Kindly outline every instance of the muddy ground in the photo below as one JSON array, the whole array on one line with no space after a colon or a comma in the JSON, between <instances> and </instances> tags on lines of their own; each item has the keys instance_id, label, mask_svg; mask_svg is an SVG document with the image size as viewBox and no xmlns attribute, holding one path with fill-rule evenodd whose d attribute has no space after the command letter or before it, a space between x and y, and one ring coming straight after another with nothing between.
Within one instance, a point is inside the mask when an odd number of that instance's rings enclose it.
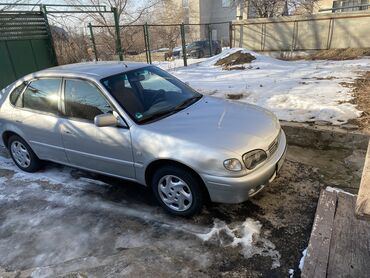
<instances>
[{"instance_id":1,"label":"muddy ground","mask_svg":"<svg viewBox=\"0 0 370 278\"><path fill-rule=\"evenodd\" d=\"M355 80L354 83L346 84L352 88L353 88L353 92L354 98L353 103L355 103L360 111L363 111L361 117L353 121L354 124L359 126L360 129L369 134L370 134L370 72L366 72L360 77Z\"/></svg>"},{"instance_id":2,"label":"muddy ground","mask_svg":"<svg viewBox=\"0 0 370 278\"><path fill-rule=\"evenodd\" d=\"M353 187L352 192L358 187L364 156L364 151L306 149L290 146L285 164L278 178L256 197L240 205L208 204L201 214L191 219L176 218L165 214L152 197L150 191L136 184L89 173L53 164L48 165L41 173L30 175L19 171L3 151L0 156L0 277L191 277L287 277L293 268L295 278L301 275L298 267L303 251L307 246L320 190L326 186Z\"/></svg>"}]
</instances>

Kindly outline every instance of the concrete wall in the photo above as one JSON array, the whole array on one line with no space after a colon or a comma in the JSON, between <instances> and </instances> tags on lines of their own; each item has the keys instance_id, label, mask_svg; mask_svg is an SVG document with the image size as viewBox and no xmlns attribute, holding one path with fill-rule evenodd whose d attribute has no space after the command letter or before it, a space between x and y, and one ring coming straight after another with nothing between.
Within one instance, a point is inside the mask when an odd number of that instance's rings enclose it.
<instances>
[{"instance_id":1,"label":"concrete wall","mask_svg":"<svg viewBox=\"0 0 370 278\"><path fill-rule=\"evenodd\" d=\"M357 48L370 47L370 12L350 12L352 13L321 14L317 14L309 16L295 16L275 18L265 18L234 21L234 30L233 34L235 47L242 47L257 51L275 51L298 50L317 50L335 48Z\"/></svg>"}]
</instances>

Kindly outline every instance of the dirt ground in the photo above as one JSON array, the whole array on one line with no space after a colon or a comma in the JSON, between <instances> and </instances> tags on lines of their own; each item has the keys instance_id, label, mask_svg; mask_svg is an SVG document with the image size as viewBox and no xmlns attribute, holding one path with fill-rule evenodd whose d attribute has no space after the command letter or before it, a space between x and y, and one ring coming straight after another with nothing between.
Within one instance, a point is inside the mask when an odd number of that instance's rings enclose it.
<instances>
[{"instance_id":1,"label":"dirt ground","mask_svg":"<svg viewBox=\"0 0 370 278\"><path fill-rule=\"evenodd\" d=\"M355 80L354 83L342 84L349 86L353 88L353 92L354 98L353 102L357 105L359 110L363 111L361 117L353 121L354 124L359 126L361 130L362 130L370 135L370 72L366 72L365 74Z\"/></svg>"},{"instance_id":2,"label":"dirt ground","mask_svg":"<svg viewBox=\"0 0 370 278\"><path fill-rule=\"evenodd\" d=\"M243 53L242 51L238 51L236 52L231 54L225 57L218 60L215 64L215 66L222 66L222 69L227 70L242 70L246 68L243 66L238 66L246 63L250 63L257 58L255 57L249 53Z\"/></svg>"},{"instance_id":3,"label":"dirt ground","mask_svg":"<svg viewBox=\"0 0 370 278\"><path fill-rule=\"evenodd\" d=\"M290 145L286 161L278 178L256 197L240 205L208 204L201 214L191 219L178 218L167 215L157 205L149 191L139 185L54 164L49 165L40 173L30 175L19 171L4 151L0 155L0 277L132 277L287 277L294 269L294 276L299 278L300 272L298 267L303 251L307 246L320 190L327 186L353 186L354 190L359 184L364 155L363 151L305 149Z\"/></svg>"}]
</instances>

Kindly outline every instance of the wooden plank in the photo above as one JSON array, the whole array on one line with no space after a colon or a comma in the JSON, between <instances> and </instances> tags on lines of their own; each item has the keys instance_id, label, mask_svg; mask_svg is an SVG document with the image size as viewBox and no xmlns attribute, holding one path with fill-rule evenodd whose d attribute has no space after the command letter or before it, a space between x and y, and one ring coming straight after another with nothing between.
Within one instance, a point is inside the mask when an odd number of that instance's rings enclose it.
<instances>
[{"instance_id":1,"label":"wooden plank","mask_svg":"<svg viewBox=\"0 0 370 278\"><path fill-rule=\"evenodd\" d=\"M330 244L333 227L334 218L337 200L337 196L335 192L329 192L325 190L322 190L320 196L317 208L314 222L309 243L302 273L302 277L312 278L321 277L326 277L326 274L329 256Z\"/></svg>"},{"instance_id":2,"label":"wooden plank","mask_svg":"<svg viewBox=\"0 0 370 278\"><path fill-rule=\"evenodd\" d=\"M354 212L356 200L356 196L343 193L338 193L338 204L334 221L334 227L330 245L330 253L327 277L370 277L370 222L357 219Z\"/></svg>"},{"instance_id":3,"label":"wooden plank","mask_svg":"<svg viewBox=\"0 0 370 278\"><path fill-rule=\"evenodd\" d=\"M364 166L361 181L355 209L356 211L356 215L358 218L370 220L370 141L369 143Z\"/></svg>"}]
</instances>

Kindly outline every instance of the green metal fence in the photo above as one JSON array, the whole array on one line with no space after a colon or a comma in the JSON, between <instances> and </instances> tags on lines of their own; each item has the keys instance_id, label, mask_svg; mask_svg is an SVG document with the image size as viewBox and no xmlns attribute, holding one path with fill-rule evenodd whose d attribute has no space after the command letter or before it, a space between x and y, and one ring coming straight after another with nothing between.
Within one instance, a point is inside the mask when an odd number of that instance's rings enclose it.
<instances>
[{"instance_id":1,"label":"green metal fence","mask_svg":"<svg viewBox=\"0 0 370 278\"><path fill-rule=\"evenodd\" d=\"M38 7L40 11L36 12L27 10L17 11L0 11L0 89L13 81L26 74L49 67L57 65L58 61L48 21L48 14L110 14L114 20L114 25L88 25L90 34L93 57L87 59L104 60L118 59L123 60L144 61L148 63L173 60L177 57L183 60L182 66L187 66L188 53L187 46L191 43L197 41L208 42L208 47L204 48L202 57L217 55L212 46L216 36L212 33L220 30L229 36L223 36L218 45L225 46L232 45L233 33L231 22L222 22L202 24L142 24L120 25L117 9L113 7L108 8L103 5L26 4L18 3L11 6L27 6ZM58 53L64 53L65 49L57 47ZM6 3L0 3L0 6L6 6ZM55 45L58 46L58 40L55 40Z\"/></svg>"},{"instance_id":2,"label":"green metal fence","mask_svg":"<svg viewBox=\"0 0 370 278\"><path fill-rule=\"evenodd\" d=\"M0 88L2 88L19 78L29 73L56 65L57 64L47 19L42 12L28 12L16 13L9 12L5 13L0 13Z\"/></svg>"},{"instance_id":3,"label":"green metal fence","mask_svg":"<svg viewBox=\"0 0 370 278\"><path fill-rule=\"evenodd\" d=\"M232 22L201 23L202 24L141 24L119 25L117 19L114 25L97 25L89 23L88 26L90 35L91 45L95 60L108 60L112 59L112 44L115 43L115 53L116 59L137 61L151 63L165 60L172 55L175 48L181 48L181 52L179 56L183 61L183 66L187 66L187 61L189 54L186 46L195 41L207 42L206 47L202 50L205 58L217 54L213 46L217 40L218 46L218 52L220 47L233 45L233 26ZM221 40L215 38L213 31L217 31L217 29L223 30L227 36ZM107 36L107 34L112 34L114 29L114 36ZM112 8L113 14L116 11Z\"/></svg>"}]
</instances>

